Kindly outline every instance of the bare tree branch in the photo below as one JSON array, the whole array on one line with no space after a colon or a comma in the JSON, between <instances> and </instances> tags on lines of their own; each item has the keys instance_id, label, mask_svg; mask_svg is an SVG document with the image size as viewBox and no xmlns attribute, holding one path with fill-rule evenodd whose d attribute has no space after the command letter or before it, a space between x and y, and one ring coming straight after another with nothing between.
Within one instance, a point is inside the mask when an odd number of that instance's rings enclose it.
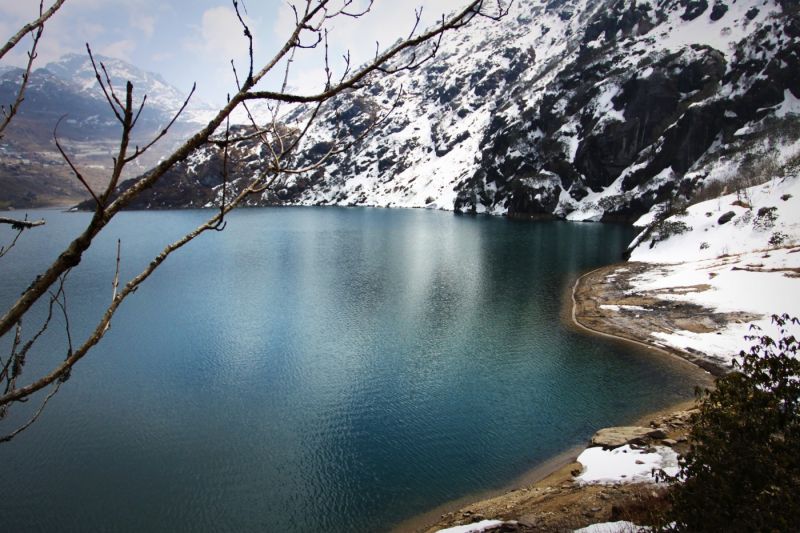
<instances>
[{"instance_id":1,"label":"bare tree branch","mask_svg":"<svg viewBox=\"0 0 800 533\"><path fill-rule=\"evenodd\" d=\"M30 427L41 415L50 399L58 392L63 382L59 380L45 398L37 410L27 422L12 432L0 438L0 443L5 443L10 441L19 434Z\"/></svg>"},{"instance_id":2,"label":"bare tree branch","mask_svg":"<svg viewBox=\"0 0 800 533\"><path fill-rule=\"evenodd\" d=\"M55 144L61 156L68 165L79 182L80 182L95 201L98 206L101 206L101 201L97 196L82 174L74 164L60 143L58 138L57 131L61 121L68 115L62 115L57 122L54 128L53 135Z\"/></svg>"},{"instance_id":3,"label":"bare tree branch","mask_svg":"<svg viewBox=\"0 0 800 533\"><path fill-rule=\"evenodd\" d=\"M42 219L33 221L29 221L26 214L25 219L22 220L5 217L0 217L0 224L6 224L11 226L11 228L17 232L11 243L6 246L0 246L0 258L6 255L16 245L24 230L40 226L45 224L45 220Z\"/></svg>"},{"instance_id":4,"label":"bare tree branch","mask_svg":"<svg viewBox=\"0 0 800 533\"><path fill-rule=\"evenodd\" d=\"M435 27L419 35L396 44L336 86L314 95L299 95L282 92L264 91L250 91L242 96L242 100L261 99L266 99L283 102L307 103L327 100L345 91L353 88L371 73L383 70L389 72L385 65L402 52L416 47L432 39L437 38L447 31L462 27L479 14L488 18L497 19L506 15L510 6L501 7L498 13L490 15L481 13L482 0L473 0L467 7L449 19L444 19ZM414 69L424 62L413 61ZM393 69L393 72L407 69L411 67ZM430 55L426 60L434 56Z\"/></svg>"},{"instance_id":5,"label":"bare tree branch","mask_svg":"<svg viewBox=\"0 0 800 533\"><path fill-rule=\"evenodd\" d=\"M46 270L42 272L0 318L0 337L16 328L15 341L8 361L0 361L0 375L6 386L0 398L0 418L14 402L22 402L49 387L53 387L29 423L0 440L12 438L36 419L74 367L105 335L118 308L169 256L203 233L224 229L226 214L244 203L249 197L269 190L279 177L318 169L333 156L353 148L391 115L403 96L400 89L391 108L381 113L370 111L370 125L358 134L347 132L337 108L345 94L370 82L373 74L385 74L415 68L436 55L443 33L461 27L477 16L498 18L508 12L498 0L496 12L483 13L484 0L471 0L464 9L428 30L417 34L422 12L416 11L416 20L409 38L394 45L357 70L351 70L349 53L344 55L344 71L335 77L328 63L328 45L325 23L337 17L359 18L372 9L373 0L362 10L353 9L353 0L341 0L333 8L331 0L305 0L302 11L292 6L297 21L292 33L273 57L256 72L254 68L253 36L240 11L242 0L231 0L249 44L249 66L247 78L240 81L234 66L238 90L208 123L152 169L128 186L118 187L124 168L159 141L184 111L194 92L194 87L167 127L143 147L129 151L131 135L146 102L146 96L135 106L133 84L127 82L124 99L116 90L104 64L97 63L88 44L87 49L98 84L121 127L120 140L108 184L101 194L95 194L60 144L54 130L56 145L75 175L95 200L94 213L89 223ZM112 299L94 328L83 341L73 345L64 281L72 268L80 263L83 254L118 212L128 206L147 188L152 186L177 164L184 161L199 148L211 143L224 149L219 209L204 223L167 246L138 274L119 288L121 244L118 240ZM66 357L60 363L21 386L16 382L28 352L49 324L56 309L64 319L67 339ZM320 94L296 95L287 90L289 72L296 50L316 46L324 41L326 87ZM291 159L327 101L334 105L335 127L326 153L302 167L291 167ZM235 153L231 144L246 138L258 138L271 155L261 170L234 188L229 177L229 165ZM35 303L49 297L48 315L42 326L28 342L22 343L22 320ZM311 104L305 123L297 128L288 128L280 123L279 110L286 103ZM239 105L243 105L255 133L233 139L231 135L230 115ZM277 92L253 90L257 84L282 63L286 62L282 85ZM265 100L272 115L268 125L259 126L248 106L249 100ZM431 47L418 56L415 51L426 42Z\"/></svg>"},{"instance_id":6,"label":"bare tree branch","mask_svg":"<svg viewBox=\"0 0 800 533\"><path fill-rule=\"evenodd\" d=\"M43 0L40 4L40 16L35 20L25 25L0 48L0 59L2 59L10 50L14 48L23 37L37 28L41 26L61 8L65 1L66 0L57 0L46 12L41 12L43 5Z\"/></svg>"},{"instance_id":7,"label":"bare tree branch","mask_svg":"<svg viewBox=\"0 0 800 533\"><path fill-rule=\"evenodd\" d=\"M249 47L249 71L247 81L252 84L254 63L253 46L253 37L251 32L244 20L239 9L239 0L232 0L235 12L239 21L243 28L244 36L248 39Z\"/></svg>"},{"instance_id":8,"label":"bare tree branch","mask_svg":"<svg viewBox=\"0 0 800 533\"><path fill-rule=\"evenodd\" d=\"M37 56L37 48L43 33L44 25L40 24L35 29L33 33L33 42L31 49L28 53L28 60L22 75L22 80L14 102L8 106L8 111L2 106L3 119L0 123L0 137L1 139L4 131L17 113L22 102L29 82L34 62ZM42 6L40 3L40 13Z\"/></svg>"},{"instance_id":9,"label":"bare tree branch","mask_svg":"<svg viewBox=\"0 0 800 533\"><path fill-rule=\"evenodd\" d=\"M7 224L11 225L13 229L18 230L28 229L39 226L44 225L46 222L42 219L29 221L26 216L25 220L21 220L5 217L0 217L0 224Z\"/></svg>"},{"instance_id":10,"label":"bare tree branch","mask_svg":"<svg viewBox=\"0 0 800 533\"><path fill-rule=\"evenodd\" d=\"M174 115L168 124L161 130L157 136L152 139L149 143L140 149L137 145L134 152L135 153L126 159L125 163L128 163L134 160L143 154L161 139L168 134L169 129L174 125L177 120L184 112L196 90L196 83L194 83L188 95L180 108ZM133 122L131 128L135 127L138 116L141 112L141 107L140 110ZM142 106L143 108L146 95L145 95L142 102Z\"/></svg>"}]
</instances>

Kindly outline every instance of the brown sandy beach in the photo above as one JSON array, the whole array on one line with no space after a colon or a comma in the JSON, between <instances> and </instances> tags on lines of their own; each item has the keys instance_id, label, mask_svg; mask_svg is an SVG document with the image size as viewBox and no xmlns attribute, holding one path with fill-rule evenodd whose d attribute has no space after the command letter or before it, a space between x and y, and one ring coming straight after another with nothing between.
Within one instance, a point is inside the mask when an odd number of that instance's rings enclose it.
<instances>
[{"instance_id":1,"label":"brown sandy beach","mask_svg":"<svg viewBox=\"0 0 800 533\"><path fill-rule=\"evenodd\" d=\"M503 490L472 495L441 506L394 527L394 531L434 532L440 529L490 519L516 522L515 531L567 531L595 523L614 520L634 520L646 511L646 502L659 489L645 485L578 485L573 482L573 474L581 469L575 458L585 449L581 446L566 451L546 461L517 479ZM730 317L695 306L630 292L630 278L646 270L657 266L641 263L622 263L599 268L579 277L564 296L563 320L568 326L584 332L632 344L639 350L660 357L669 356L679 365L685 366L700 386L711 386L714 376L725 372L727 368L704 359L698 354L657 345L649 332L693 328L711 331L721 328ZM644 415L630 423L639 426L659 427L667 430L667 439L679 453L685 447L688 414L694 406L694 400L687 400ZM628 312L629 308L644 308L657 312L645 313Z\"/></svg>"}]
</instances>

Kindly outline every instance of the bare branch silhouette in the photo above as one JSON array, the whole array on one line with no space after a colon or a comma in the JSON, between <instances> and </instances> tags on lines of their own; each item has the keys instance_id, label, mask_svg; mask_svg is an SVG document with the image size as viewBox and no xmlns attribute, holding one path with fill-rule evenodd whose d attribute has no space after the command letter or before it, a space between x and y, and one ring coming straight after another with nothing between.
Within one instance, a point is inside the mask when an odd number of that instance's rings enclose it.
<instances>
[{"instance_id":1,"label":"bare branch silhouette","mask_svg":"<svg viewBox=\"0 0 800 533\"><path fill-rule=\"evenodd\" d=\"M401 88L390 107L379 112L370 108L368 125L353 132L345 128L338 108L353 91L369 84L373 78L415 68L435 57L444 33L463 27L477 16L500 18L508 12L508 4L498 0L494 9L487 12L484 0L470 0L466 7L427 30L419 32L422 14L418 9L409 37L390 47L359 68L353 70L349 52L343 55L344 66L337 76L329 65L327 24L338 18L361 18L373 8L372 0L362 9L355 9L353 0L304 0L299 8L291 4L296 23L287 39L270 59L257 70L254 63L253 34L245 19L246 11L241 0L230 0L248 42L248 70L246 79L240 79L233 66L237 89L209 122L151 169L133 181L120 185L124 169L164 137L185 110L194 92L194 87L168 124L146 144L130 149L131 139L147 100L146 94L137 100L132 83L126 82L124 92L116 87L104 63L96 61L90 46L86 45L97 83L120 126L119 140L107 184L101 192L94 192L53 131L57 148L75 176L94 200L92 217L86 226L0 317L0 336L13 334L12 350L7 360L0 359L0 377L5 385L0 396L0 419L16 402L23 402L39 393L45 398L29 421L0 440L5 443L33 423L70 374L74 366L98 344L108 330L118 308L172 254L203 233L225 229L225 216L253 196L269 191L280 177L317 170L333 156L355 148L393 113L404 95ZM184 162L197 150L209 145L222 149L222 183L218 190L218 207L206 221L165 247L140 273L123 284L120 279L121 242L117 243L112 299L93 328L83 340L72 339L64 282L71 269L80 264L83 255L115 216L178 164ZM25 359L56 314L64 320L66 339L66 357L51 368L21 384L17 380ZM316 47L324 43L325 88L318 94L295 94L288 89L289 72L297 50ZM325 153L301 165L294 156L326 104L332 106L333 128ZM236 155L235 143L256 138L269 154L260 169L233 187L229 166ZM37 302L49 309L44 322L28 341L23 341L22 321ZM281 122L280 111L287 104L304 105L306 113L302 122L293 127ZM241 105L247 115L251 131L232 136L230 114ZM256 90L256 86L276 69L283 69L281 87L276 91ZM266 124L259 124L250 107L252 101L265 102L271 116ZM46 19L41 17L23 35L40 26ZM57 10L62 0L53 6Z\"/></svg>"}]
</instances>

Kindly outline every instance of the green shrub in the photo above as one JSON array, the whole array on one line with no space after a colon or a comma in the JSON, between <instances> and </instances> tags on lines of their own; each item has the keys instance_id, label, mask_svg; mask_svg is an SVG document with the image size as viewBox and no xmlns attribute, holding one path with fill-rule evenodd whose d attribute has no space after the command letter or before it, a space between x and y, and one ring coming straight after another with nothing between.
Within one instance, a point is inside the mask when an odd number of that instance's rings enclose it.
<instances>
[{"instance_id":1,"label":"green shrub","mask_svg":"<svg viewBox=\"0 0 800 533\"><path fill-rule=\"evenodd\" d=\"M800 324L797 319L785 315L771 317L779 332L778 340L761 333L746 338L754 342L748 352L740 352L740 363L735 364L733 372L717 380L716 389L700 393L699 413L694 417L690 438L690 451L680 461L680 472L674 480L671 496L673 504L664 521L663 530L700 532L711 531L794 531L800 523L800 362L797 358L799 343L789 329Z\"/></svg>"}]
</instances>

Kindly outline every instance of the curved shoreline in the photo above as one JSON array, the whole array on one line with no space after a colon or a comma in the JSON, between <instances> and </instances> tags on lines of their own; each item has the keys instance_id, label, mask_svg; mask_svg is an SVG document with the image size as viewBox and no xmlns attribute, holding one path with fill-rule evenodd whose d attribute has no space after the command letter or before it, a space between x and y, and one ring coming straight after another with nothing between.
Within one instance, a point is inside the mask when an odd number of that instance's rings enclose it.
<instances>
[{"instance_id":1,"label":"curved shoreline","mask_svg":"<svg viewBox=\"0 0 800 533\"><path fill-rule=\"evenodd\" d=\"M429 533L454 524L451 520L459 514L470 513L469 509L480 508L499 504L510 511L521 493L569 483L571 479L571 471L577 466L576 459L585 446L574 446L538 464L532 469L525 472L502 489L490 490L446 503L394 526L391 531L400 532L409 531ZM584 334L595 335L614 341L633 345L638 349L657 354L661 357L667 355L672 361L690 366L698 372L698 381L710 384L713 380L709 374L716 376L724 373L725 369L719 365L689 353L647 342L647 337L637 338L618 331L614 328L604 328L598 323L591 325L580 321L578 310L583 302L579 302L581 288L588 293L594 289L587 285L587 280L629 267L631 263L618 263L600 267L580 275L569 287L569 295L563 294L562 320L568 326ZM663 418L676 412L690 410L695 405L695 400L686 400L672 403L659 410L648 412L630 421L634 425L647 425L653 420ZM601 312L594 317L600 318Z\"/></svg>"},{"instance_id":2,"label":"curved shoreline","mask_svg":"<svg viewBox=\"0 0 800 533\"><path fill-rule=\"evenodd\" d=\"M677 357L683 358L667 348L646 343L646 342L629 336L625 336L618 333L612 333L588 326L580 322L577 316L577 310L578 304L576 294L579 286L583 280L589 276L618 265L608 265L610 266L600 267L584 274L579 277L572 286L571 295L571 323L581 330L590 334L597 335L634 344L649 350L653 350L672 357Z\"/></svg>"},{"instance_id":3,"label":"curved shoreline","mask_svg":"<svg viewBox=\"0 0 800 533\"><path fill-rule=\"evenodd\" d=\"M683 350L659 343L652 335L653 331L669 332L696 327L700 331L711 331L723 329L730 316L697 305L662 299L634 290L630 279L650 270L658 269L660 265L647 263L627 262L603 266L581 275L573 285L571 301L571 321L578 328L589 333L625 342L684 361L716 377L726 374L731 370L725 363L715 360L702 353L687 349Z\"/></svg>"}]
</instances>

